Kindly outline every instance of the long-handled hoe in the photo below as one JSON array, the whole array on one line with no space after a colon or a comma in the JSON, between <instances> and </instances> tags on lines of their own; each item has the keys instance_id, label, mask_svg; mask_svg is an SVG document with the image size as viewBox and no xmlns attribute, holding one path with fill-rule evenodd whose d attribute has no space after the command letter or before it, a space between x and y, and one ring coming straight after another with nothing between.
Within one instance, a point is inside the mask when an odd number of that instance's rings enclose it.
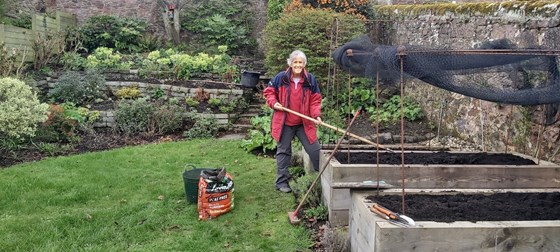
<instances>
[{"instance_id":1,"label":"long-handled hoe","mask_svg":"<svg viewBox=\"0 0 560 252\"><path fill-rule=\"evenodd\" d=\"M330 154L321 170L316 178L310 186L303 198L301 200L296 209L292 212L288 212L288 217L291 224L297 224L301 221L298 217L298 213L306 200L309 194L316 184L324 171L325 171L326 167L332 158L336 153L345 136L349 133L349 130L361 111L360 108L355 114L348 126ZM286 111L297 115L303 118L313 121L318 124L323 125L327 125L314 119L300 114L296 112L292 111L288 109L283 109Z\"/></svg>"}]
</instances>

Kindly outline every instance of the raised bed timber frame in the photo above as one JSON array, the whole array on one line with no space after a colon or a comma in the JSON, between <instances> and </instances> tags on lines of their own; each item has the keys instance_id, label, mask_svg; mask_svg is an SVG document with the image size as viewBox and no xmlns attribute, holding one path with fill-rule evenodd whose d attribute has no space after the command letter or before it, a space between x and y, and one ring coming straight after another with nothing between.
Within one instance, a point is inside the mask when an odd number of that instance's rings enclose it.
<instances>
[{"instance_id":1,"label":"raised bed timber frame","mask_svg":"<svg viewBox=\"0 0 560 252\"><path fill-rule=\"evenodd\" d=\"M371 202L365 198L373 194L369 192L352 192L350 213L349 236L351 251L399 251L403 252L410 251L477 251L481 252L510 251L538 252L547 251L560 251L560 220L526 221L483 221L475 222L461 221L449 223L426 221L417 221L416 226L407 228L394 225L370 211ZM409 194L424 194L481 193L516 192L558 192L560 189L521 189L503 190L463 189L452 192L448 189L433 190L417 189L412 189L405 192ZM382 190L379 195L393 195L402 193L401 189Z\"/></svg>"},{"instance_id":2,"label":"raised bed timber frame","mask_svg":"<svg viewBox=\"0 0 560 252\"><path fill-rule=\"evenodd\" d=\"M560 188L560 166L555 164L518 153L510 153L534 161L537 165L514 166L510 165L439 165L405 164L405 189L519 189L542 188ZM349 210L351 203L351 191L370 190L377 190L377 172L379 172L379 180L384 182L379 185L383 188L402 188L401 165L380 164L378 169L377 164L342 164L333 157L325 168L326 160L330 154L330 150L322 150L320 157L320 166L326 169L321 176L322 198L323 203L328 207L329 222L334 226L349 225ZM348 150L352 152L371 152L374 156L376 151L360 150ZM473 153L469 152L450 151L452 153ZM430 151L412 151L416 153L424 152L430 153Z\"/></svg>"}]
</instances>

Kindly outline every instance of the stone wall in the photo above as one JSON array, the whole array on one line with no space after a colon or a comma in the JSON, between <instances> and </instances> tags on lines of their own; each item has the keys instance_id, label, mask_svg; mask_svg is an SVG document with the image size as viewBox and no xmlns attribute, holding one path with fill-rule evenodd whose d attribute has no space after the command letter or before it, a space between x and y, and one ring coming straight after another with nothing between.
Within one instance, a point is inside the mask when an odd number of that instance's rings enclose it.
<instances>
[{"instance_id":1,"label":"stone wall","mask_svg":"<svg viewBox=\"0 0 560 252\"><path fill-rule=\"evenodd\" d=\"M451 135L475 142L485 151L507 151L515 151L535 156L537 152L540 158L556 162L560 161L560 122L544 128L538 123L542 121L542 106L526 107L506 105L483 101L436 88L424 83L406 82L406 93L416 98L423 106L428 116L435 125L442 125L443 134ZM475 11L471 13L459 13L449 10L443 15L434 15L428 10L418 10L393 14L392 18L399 21L392 22L391 29L393 30L390 41L395 44L421 45L436 48L471 49L484 41L505 38L511 40L520 47L537 45L555 49L560 49L560 3L547 5L535 11L526 12L523 8L486 13Z\"/></svg>"}]
</instances>

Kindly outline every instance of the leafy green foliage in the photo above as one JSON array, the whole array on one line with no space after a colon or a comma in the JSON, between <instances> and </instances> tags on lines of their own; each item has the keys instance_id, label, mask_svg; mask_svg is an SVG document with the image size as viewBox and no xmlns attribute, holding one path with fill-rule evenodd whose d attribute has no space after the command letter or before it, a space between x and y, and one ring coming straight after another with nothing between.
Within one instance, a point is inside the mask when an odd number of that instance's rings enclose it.
<instances>
[{"instance_id":1,"label":"leafy green foliage","mask_svg":"<svg viewBox=\"0 0 560 252\"><path fill-rule=\"evenodd\" d=\"M318 206L314 207L304 210L304 214L306 218L315 218L318 220L327 220L328 214L328 209L325 205L321 204Z\"/></svg>"},{"instance_id":2,"label":"leafy green foliage","mask_svg":"<svg viewBox=\"0 0 560 252\"><path fill-rule=\"evenodd\" d=\"M298 196L297 202L301 202L303 197L309 189L311 185L316 178L316 174L312 173L299 177L298 177L290 182L291 188L295 191ZM304 203L305 208L313 208L317 207L321 205L321 194L322 190L319 182L311 190L308 195Z\"/></svg>"},{"instance_id":3,"label":"leafy green foliage","mask_svg":"<svg viewBox=\"0 0 560 252\"><path fill-rule=\"evenodd\" d=\"M73 103L78 105L82 105L96 100L106 98L106 85L104 77L97 72L93 71L87 71L85 75L82 75L77 72L69 71L63 74L58 80L48 94L49 97L52 101L62 103Z\"/></svg>"},{"instance_id":4,"label":"leafy green foliage","mask_svg":"<svg viewBox=\"0 0 560 252\"><path fill-rule=\"evenodd\" d=\"M139 89L137 84L135 84L133 85L121 88L117 90L115 95L120 99L135 99L139 98L143 96L143 94Z\"/></svg>"},{"instance_id":5,"label":"leafy green foliage","mask_svg":"<svg viewBox=\"0 0 560 252\"><path fill-rule=\"evenodd\" d=\"M195 108L199 105L199 101L198 101L192 97L190 96L189 96L185 98L185 102L188 107L191 108Z\"/></svg>"},{"instance_id":6,"label":"leafy green foliage","mask_svg":"<svg viewBox=\"0 0 560 252\"><path fill-rule=\"evenodd\" d=\"M181 26L189 32L194 44L198 45L194 51L198 51L215 52L218 45L225 45L230 49L232 53L238 53L244 50L254 50L254 46L255 42L250 35L252 31L253 13L246 7L250 2L247 0L207 0L194 5L190 8L185 8L185 12L181 21Z\"/></svg>"},{"instance_id":7,"label":"leafy green foliage","mask_svg":"<svg viewBox=\"0 0 560 252\"><path fill-rule=\"evenodd\" d=\"M379 119L380 123L393 123L399 121L401 117L401 105L400 96L397 95L393 96L382 104L379 113ZM409 98L405 97L403 105L404 119L410 121L414 121L422 118L424 115L421 108L419 104L413 102ZM375 107L371 107L366 110L372 114L371 120L376 120L376 112Z\"/></svg>"},{"instance_id":8,"label":"leafy green foliage","mask_svg":"<svg viewBox=\"0 0 560 252\"><path fill-rule=\"evenodd\" d=\"M117 70L130 69L133 63L129 61L125 61L122 55L118 52L114 52L113 49L105 47L98 47L94 52L94 53L88 56L85 63L85 66L90 69L107 70Z\"/></svg>"},{"instance_id":9,"label":"leafy green foliage","mask_svg":"<svg viewBox=\"0 0 560 252\"><path fill-rule=\"evenodd\" d=\"M82 70L85 68L86 64L86 59L79 54L75 52L64 52L62 55L60 60L63 66L64 71L65 70L70 70L75 71Z\"/></svg>"},{"instance_id":10,"label":"leafy green foliage","mask_svg":"<svg viewBox=\"0 0 560 252\"><path fill-rule=\"evenodd\" d=\"M141 98L134 100L122 100L118 102L117 107L115 111L115 115L116 129L121 132L127 135L131 135L136 134L147 132L151 117L153 114L154 108L152 104L146 99Z\"/></svg>"},{"instance_id":11,"label":"leafy green foliage","mask_svg":"<svg viewBox=\"0 0 560 252\"><path fill-rule=\"evenodd\" d=\"M113 48L122 52L140 52L143 47L141 44L143 36L147 28L147 24L145 21L133 18L124 18L113 16L102 15L89 18L79 29L84 46L87 50L92 51L99 47Z\"/></svg>"},{"instance_id":12,"label":"leafy green foliage","mask_svg":"<svg viewBox=\"0 0 560 252\"><path fill-rule=\"evenodd\" d=\"M283 11L285 7L291 1L287 0L270 0L268 1L267 12L267 16L268 22L273 21L279 19L279 18Z\"/></svg>"},{"instance_id":13,"label":"leafy green foliage","mask_svg":"<svg viewBox=\"0 0 560 252\"><path fill-rule=\"evenodd\" d=\"M190 120L194 122L193 126L189 129L183 133L183 136L188 139L203 138L214 137L219 131L220 127L217 122L217 119L213 115L209 113L198 114L194 113L189 113Z\"/></svg>"},{"instance_id":14,"label":"leafy green foliage","mask_svg":"<svg viewBox=\"0 0 560 252\"><path fill-rule=\"evenodd\" d=\"M99 118L99 111L91 111L84 107L78 107L73 103L63 103L59 105L53 104L49 105L49 115L47 120L37 128L38 135L33 138L33 141L38 143L42 142L49 143L64 143L76 141L78 131L82 131L91 130L93 127L93 122Z\"/></svg>"},{"instance_id":15,"label":"leafy green foliage","mask_svg":"<svg viewBox=\"0 0 560 252\"><path fill-rule=\"evenodd\" d=\"M347 41L356 36L365 33L365 27L362 21L356 16L344 14L337 14L330 10L308 9L302 9L283 14L279 19L267 23L266 27L263 34L263 38L266 54L265 62L268 72L275 73L286 68L286 60L291 52L295 49L300 49L305 53L308 59L307 69L314 74L321 81L327 78L331 60L330 49L334 34L332 34L332 26L335 16L339 21L339 30L348 32L339 33L338 41Z\"/></svg>"},{"instance_id":16,"label":"leafy green foliage","mask_svg":"<svg viewBox=\"0 0 560 252\"><path fill-rule=\"evenodd\" d=\"M267 115L263 116L259 116L251 118L251 124L253 128L250 131L248 135L248 139L242 140L241 147L248 152L250 152L258 148L262 148L262 152L266 152L268 150L275 150L277 146L276 141L272 138L270 124L271 126L272 114L272 109L266 107Z\"/></svg>"},{"instance_id":17,"label":"leafy green foliage","mask_svg":"<svg viewBox=\"0 0 560 252\"><path fill-rule=\"evenodd\" d=\"M12 78L7 77L0 79L0 136L5 136L13 138L19 138L25 136L33 136L35 132L37 124L46 120L48 105L43 103L40 103L35 93L33 93L31 88L22 81Z\"/></svg>"},{"instance_id":18,"label":"leafy green foliage","mask_svg":"<svg viewBox=\"0 0 560 252\"><path fill-rule=\"evenodd\" d=\"M158 134L167 134L175 132L183 127L184 113L184 108L174 104L163 104L155 107L153 114L150 118L149 131Z\"/></svg>"}]
</instances>

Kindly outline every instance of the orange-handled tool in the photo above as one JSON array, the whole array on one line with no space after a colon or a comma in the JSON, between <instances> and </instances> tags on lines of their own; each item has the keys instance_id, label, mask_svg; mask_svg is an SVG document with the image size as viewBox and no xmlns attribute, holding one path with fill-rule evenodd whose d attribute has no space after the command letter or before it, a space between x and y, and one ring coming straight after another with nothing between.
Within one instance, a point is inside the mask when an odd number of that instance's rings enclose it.
<instances>
[{"instance_id":1,"label":"orange-handled tool","mask_svg":"<svg viewBox=\"0 0 560 252\"><path fill-rule=\"evenodd\" d=\"M415 226L415 221L409 217L404 215L401 215L397 213L395 213L381 206L376 203L375 203L371 206L370 210L375 213L383 217L393 224L404 227L410 227Z\"/></svg>"},{"instance_id":2,"label":"orange-handled tool","mask_svg":"<svg viewBox=\"0 0 560 252\"><path fill-rule=\"evenodd\" d=\"M380 206L376 203L375 202L372 206L372 211L375 210L382 213L382 215L385 215L394 220L397 220L398 218L398 216L396 214L389 210Z\"/></svg>"}]
</instances>

